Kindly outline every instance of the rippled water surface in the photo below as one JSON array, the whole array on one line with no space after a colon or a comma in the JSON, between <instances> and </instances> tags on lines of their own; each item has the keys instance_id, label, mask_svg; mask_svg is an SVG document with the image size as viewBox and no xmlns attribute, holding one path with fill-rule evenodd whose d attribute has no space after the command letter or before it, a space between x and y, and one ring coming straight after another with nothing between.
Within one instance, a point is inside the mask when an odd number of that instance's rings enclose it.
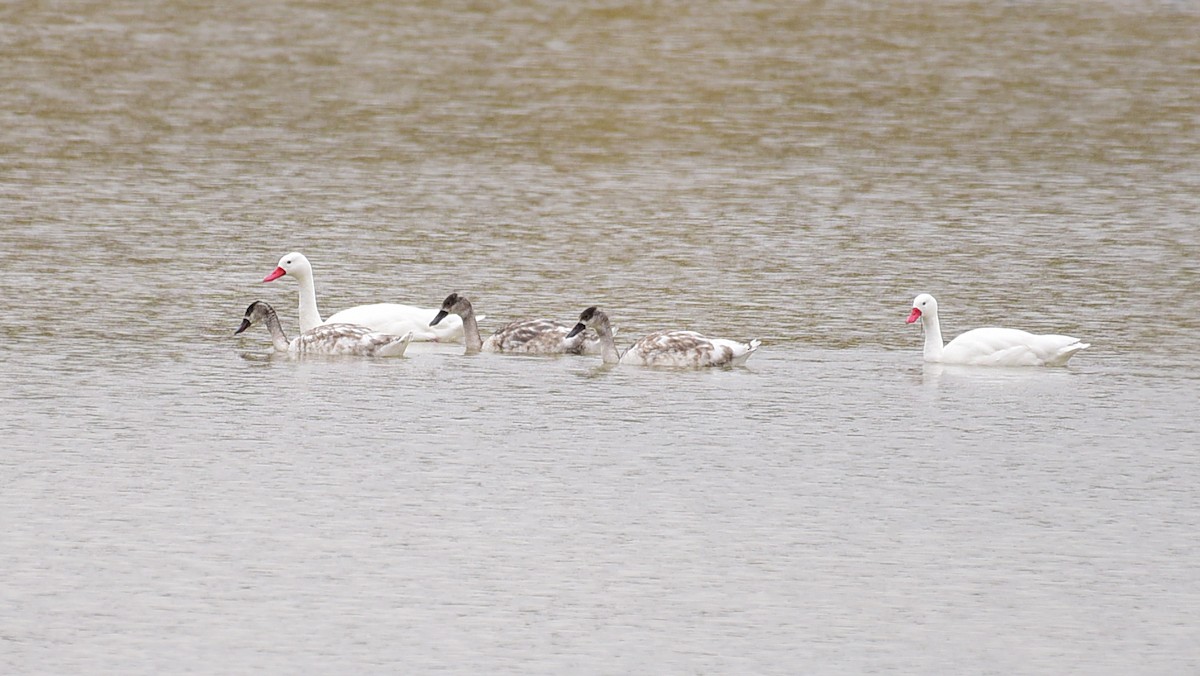
<instances>
[{"instance_id":1,"label":"rippled water surface","mask_svg":"<svg viewBox=\"0 0 1200 676\"><path fill-rule=\"evenodd\" d=\"M6 673L318 672L393 673L980 673L1180 674L1200 671L1200 401L1200 12L1190 3L763 2L705 3L222 3L210 8L155 2L11 4L0 7L0 278L3 297L0 482L0 668ZM310 256L323 311L393 300L432 307L453 289L472 297L487 331L522 315L573 320L586 305L604 306L626 340L671 326L765 343L744 368L683 372L601 367L597 359L464 356L459 345L415 345L402 360L292 360L271 355L265 331L231 336L251 300L271 301L296 333L296 285L259 282L292 249ZM1093 345L1064 369L970 369L922 365L920 330L902 322L916 293L937 294L949 335L989 323L1080 336Z\"/></svg>"}]
</instances>

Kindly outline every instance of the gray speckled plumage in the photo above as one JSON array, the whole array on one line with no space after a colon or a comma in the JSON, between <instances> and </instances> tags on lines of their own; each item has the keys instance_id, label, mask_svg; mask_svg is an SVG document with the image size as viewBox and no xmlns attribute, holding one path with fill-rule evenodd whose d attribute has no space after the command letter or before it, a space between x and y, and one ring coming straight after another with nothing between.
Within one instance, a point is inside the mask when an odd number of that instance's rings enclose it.
<instances>
[{"instance_id":1,"label":"gray speckled plumage","mask_svg":"<svg viewBox=\"0 0 1200 676\"><path fill-rule=\"evenodd\" d=\"M547 354L568 353L579 354L583 352L585 340L582 335L569 341L564 340L571 327L559 322L547 319L530 319L513 321L497 330L482 343L482 351L536 354Z\"/></svg>"},{"instance_id":2,"label":"gray speckled plumage","mask_svg":"<svg viewBox=\"0 0 1200 676\"><path fill-rule=\"evenodd\" d=\"M642 365L684 367L715 366L732 365L739 356L747 356L758 346L720 339L710 339L697 332L680 330L654 332L636 341L622 356L622 363L637 363Z\"/></svg>"},{"instance_id":3,"label":"gray speckled plumage","mask_svg":"<svg viewBox=\"0 0 1200 676\"><path fill-rule=\"evenodd\" d=\"M235 335L260 322L265 323L271 335L275 350L297 356L322 355L390 357L403 355L412 337L411 333L401 336L376 332L362 326L343 323L320 325L290 340L283 331L276 312L269 304L257 300L247 308L241 325Z\"/></svg>"},{"instance_id":4,"label":"gray speckled plumage","mask_svg":"<svg viewBox=\"0 0 1200 676\"><path fill-rule=\"evenodd\" d=\"M678 330L654 332L638 340L622 354L616 349L607 315L596 307L589 307L581 314L580 319L573 332L580 332L585 327L595 329L602 344L602 357L606 363L685 368L736 365L743 364L762 342L755 339L745 343L726 339L710 338L693 331Z\"/></svg>"},{"instance_id":5,"label":"gray speckled plumage","mask_svg":"<svg viewBox=\"0 0 1200 676\"><path fill-rule=\"evenodd\" d=\"M570 326L548 319L529 319L513 321L497 330L485 340L481 337L472 304L467 298L457 293L451 293L444 301L434 324L440 322L443 317L452 314L462 317L464 328L464 338L468 352L480 351L502 353L533 354L598 354L600 350L599 338L593 333L576 335L567 340Z\"/></svg>"}]
</instances>

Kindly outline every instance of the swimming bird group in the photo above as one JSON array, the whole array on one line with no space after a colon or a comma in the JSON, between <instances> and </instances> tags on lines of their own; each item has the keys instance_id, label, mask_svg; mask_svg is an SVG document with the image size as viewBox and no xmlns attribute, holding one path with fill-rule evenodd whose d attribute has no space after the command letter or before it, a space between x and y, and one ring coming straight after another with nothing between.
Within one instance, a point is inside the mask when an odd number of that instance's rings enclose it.
<instances>
[{"instance_id":1,"label":"swimming bird group","mask_svg":"<svg viewBox=\"0 0 1200 676\"><path fill-rule=\"evenodd\" d=\"M393 303L381 303L351 307L322 320L317 306L312 267L306 256L295 252L283 256L275 269L262 280L268 283L285 276L295 279L299 285L300 336L288 340L275 311L264 301L255 301L246 310L238 334L260 321L268 327L275 350L297 356L318 354L372 356L402 356L411 341L463 341L467 352L599 355L605 364L685 368L741 365L762 345L757 337L746 342L711 337L689 330L656 331L637 340L622 353L617 347L608 315L594 305L583 310L574 326L545 318L513 320L483 339L472 303L458 292L449 294L437 310ZM915 297L907 323L920 321L925 335L924 358L927 362L984 366L1063 366L1079 351L1090 346L1076 338L1062 335L1037 335L1015 329L985 328L971 330L943 345L937 310L937 301L929 293Z\"/></svg>"}]
</instances>

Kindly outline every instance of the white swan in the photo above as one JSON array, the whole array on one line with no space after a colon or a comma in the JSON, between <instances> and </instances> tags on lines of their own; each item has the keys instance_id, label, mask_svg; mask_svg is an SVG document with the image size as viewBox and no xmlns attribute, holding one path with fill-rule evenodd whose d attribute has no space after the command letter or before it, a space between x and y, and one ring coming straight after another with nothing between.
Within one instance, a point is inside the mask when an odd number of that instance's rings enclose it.
<instances>
[{"instance_id":1,"label":"white swan","mask_svg":"<svg viewBox=\"0 0 1200 676\"><path fill-rule=\"evenodd\" d=\"M322 321L317 305L311 264L303 254L294 252L281 257L276 269L264 278L262 282L271 282L285 275L295 278L300 286L299 297L300 326L302 331L308 331L323 324L345 323L363 326L375 331L396 335L402 335L411 332L414 340L446 342L457 340L463 336L462 321L456 317L434 329L429 322L436 315L436 310L391 303L382 303L357 306L339 312Z\"/></svg>"},{"instance_id":2,"label":"white swan","mask_svg":"<svg viewBox=\"0 0 1200 676\"><path fill-rule=\"evenodd\" d=\"M576 326L568 334L568 338L575 336L587 328L593 328L597 333L602 346L602 358L605 364L628 364L646 366L689 367L705 367L743 364L761 345L761 340L755 339L745 343L724 339L708 338L697 332L677 330L652 333L638 340L623 354L619 354L615 345L609 319L604 312L593 306L583 311Z\"/></svg>"},{"instance_id":3,"label":"white swan","mask_svg":"<svg viewBox=\"0 0 1200 676\"><path fill-rule=\"evenodd\" d=\"M923 356L926 362L972 365L1011 366L1063 366L1077 352L1090 346L1071 336L1046 334L1038 335L1015 329L999 328L980 328L963 333L944 346L937 313L937 301L930 294L921 294L914 299L911 312L906 322L910 324L920 320L924 334Z\"/></svg>"},{"instance_id":4,"label":"white swan","mask_svg":"<svg viewBox=\"0 0 1200 676\"><path fill-rule=\"evenodd\" d=\"M451 293L443 302L441 309L430 324L437 325L449 315L456 315L461 318L464 328L464 339L468 353L481 351L503 353L546 354L601 354L600 338L594 334L579 334L567 339L571 327L550 319L530 319L513 321L497 330L484 341L481 337L473 307L467 298L457 293Z\"/></svg>"},{"instance_id":5,"label":"white swan","mask_svg":"<svg viewBox=\"0 0 1200 676\"><path fill-rule=\"evenodd\" d=\"M254 324L264 320L271 335L273 345L276 351L297 355L319 354L326 355L347 355L381 357L393 357L402 356L413 337L411 333L399 336L372 331L366 327L349 324L325 324L306 331L289 341L284 333L275 310L267 302L257 301L248 306L241 324L234 334L240 334Z\"/></svg>"}]
</instances>

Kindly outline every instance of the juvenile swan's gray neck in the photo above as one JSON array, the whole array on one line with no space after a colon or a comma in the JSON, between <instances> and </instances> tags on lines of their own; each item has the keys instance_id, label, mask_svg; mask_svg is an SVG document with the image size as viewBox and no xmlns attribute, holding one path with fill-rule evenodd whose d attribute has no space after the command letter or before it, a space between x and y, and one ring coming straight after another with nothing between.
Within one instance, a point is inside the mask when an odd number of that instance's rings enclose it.
<instances>
[{"instance_id":1,"label":"juvenile swan's gray neck","mask_svg":"<svg viewBox=\"0 0 1200 676\"><path fill-rule=\"evenodd\" d=\"M941 361L943 350L943 342L937 312L922 313L921 320L924 337L923 357L926 362L936 362Z\"/></svg>"},{"instance_id":2,"label":"juvenile swan's gray neck","mask_svg":"<svg viewBox=\"0 0 1200 676\"><path fill-rule=\"evenodd\" d=\"M601 355L604 364L618 364L620 361L620 354L616 348L614 339L609 320L606 316L602 316L598 321L594 322L593 327L598 334L601 347Z\"/></svg>"},{"instance_id":3,"label":"juvenile swan's gray neck","mask_svg":"<svg viewBox=\"0 0 1200 676\"><path fill-rule=\"evenodd\" d=\"M279 319L276 312L272 309L268 309L264 322L271 335L273 345L277 351L284 352L289 352L290 342L283 330Z\"/></svg>"},{"instance_id":4,"label":"juvenile swan's gray neck","mask_svg":"<svg viewBox=\"0 0 1200 676\"><path fill-rule=\"evenodd\" d=\"M465 349L467 353L481 352L483 343L477 323L476 317L472 307L468 306L464 312L458 313L462 320L463 324Z\"/></svg>"}]
</instances>

